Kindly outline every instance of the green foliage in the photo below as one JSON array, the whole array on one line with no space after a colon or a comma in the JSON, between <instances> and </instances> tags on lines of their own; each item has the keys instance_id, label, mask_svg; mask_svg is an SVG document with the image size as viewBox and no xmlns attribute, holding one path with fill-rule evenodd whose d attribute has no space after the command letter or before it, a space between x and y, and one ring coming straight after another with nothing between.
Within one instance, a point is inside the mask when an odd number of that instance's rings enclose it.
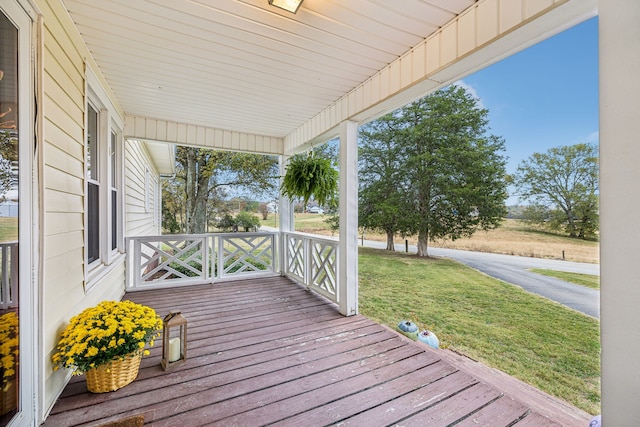
<instances>
[{"instance_id":1,"label":"green foliage","mask_svg":"<svg viewBox=\"0 0 640 427\"><path fill-rule=\"evenodd\" d=\"M398 233L402 233L408 229L410 224L406 222L404 191L404 164L406 159L402 152L402 146L398 143L399 139L398 134L402 126L401 118L397 115L389 114L362 127L359 132L360 148L359 146L360 177L359 200L359 225L365 228L383 233L387 236L387 250L394 250L393 237Z\"/></svg>"},{"instance_id":2,"label":"green foliage","mask_svg":"<svg viewBox=\"0 0 640 427\"><path fill-rule=\"evenodd\" d=\"M360 217L361 225L385 232L390 243L395 233L418 236L418 255L427 257L427 243L436 239L468 237L476 231L496 228L506 213L504 202L507 196L503 138L488 134L488 111L479 107L478 102L463 88L451 86L412 103L363 128L360 133L361 143L360 155L361 159Z\"/></svg>"},{"instance_id":3,"label":"green foliage","mask_svg":"<svg viewBox=\"0 0 640 427\"><path fill-rule=\"evenodd\" d=\"M338 171L334 168L331 160L320 155L316 155L313 150L306 155L302 154L292 156L289 160L283 180L280 188L282 195L292 200L298 198L302 198L303 202L303 206L307 206L309 200L313 197L319 205L335 205L338 188L338 181L339 175Z\"/></svg>"},{"instance_id":4,"label":"green foliage","mask_svg":"<svg viewBox=\"0 0 640 427\"><path fill-rule=\"evenodd\" d=\"M243 212L238 213L235 219L235 224L239 227L243 228L247 232L254 230L260 226L260 219L256 216L251 213L246 211L241 211Z\"/></svg>"},{"instance_id":5,"label":"green foliage","mask_svg":"<svg viewBox=\"0 0 640 427\"><path fill-rule=\"evenodd\" d=\"M550 220L551 216L551 212L548 207L543 205L534 204L526 206L522 210L521 217L524 222L531 224L541 225L546 223Z\"/></svg>"},{"instance_id":6,"label":"green foliage","mask_svg":"<svg viewBox=\"0 0 640 427\"><path fill-rule=\"evenodd\" d=\"M269 268L270 262L269 256L265 255L260 257L262 261L249 257L244 258L244 262L252 266L258 270L266 270ZM233 265L230 269L226 271L226 274L232 274L238 272L245 265L241 263L234 264L242 257L239 254L228 259L225 263L225 270Z\"/></svg>"},{"instance_id":7,"label":"green foliage","mask_svg":"<svg viewBox=\"0 0 640 427\"><path fill-rule=\"evenodd\" d=\"M598 212L598 166L597 147L590 144L577 144L575 145L552 148L545 153L536 153L520 163L513 177L516 188L521 196L521 200L532 200L536 205L548 208L547 224L551 229L562 230L572 237L591 238L595 236L598 230L599 217Z\"/></svg>"},{"instance_id":8,"label":"green foliage","mask_svg":"<svg viewBox=\"0 0 640 427\"><path fill-rule=\"evenodd\" d=\"M194 269L194 270L191 269L182 264L177 262L173 262L169 264L172 269L182 274L187 277L196 277L200 275L202 271L202 264L198 261L194 260L187 262L188 265ZM173 274L169 278L177 278L180 276Z\"/></svg>"},{"instance_id":9,"label":"green foliage","mask_svg":"<svg viewBox=\"0 0 640 427\"><path fill-rule=\"evenodd\" d=\"M11 164L18 161L17 152L18 137L12 137L8 131L5 131L0 133L0 198L4 198L4 196L11 188L12 183L14 179L14 172Z\"/></svg>"},{"instance_id":10,"label":"green foliage","mask_svg":"<svg viewBox=\"0 0 640 427\"><path fill-rule=\"evenodd\" d=\"M167 206L167 222L163 222L163 228L168 229L173 226L170 217L180 218L180 231L187 233L207 233L207 224L211 222L212 212L222 209L222 203L229 189L241 189L258 194L277 189L277 159L272 156L220 151L191 147L178 147L176 151L176 176L163 186L163 201ZM257 209L257 203L250 208Z\"/></svg>"},{"instance_id":11,"label":"green foliage","mask_svg":"<svg viewBox=\"0 0 640 427\"><path fill-rule=\"evenodd\" d=\"M226 213L220 220L217 224L217 228L222 229L220 230L228 231L232 230L236 226L236 222L235 220L230 214Z\"/></svg>"},{"instance_id":12,"label":"green foliage","mask_svg":"<svg viewBox=\"0 0 640 427\"><path fill-rule=\"evenodd\" d=\"M323 222L327 224L332 232L338 232L339 230L339 215L337 214L332 214L323 220Z\"/></svg>"}]
</instances>

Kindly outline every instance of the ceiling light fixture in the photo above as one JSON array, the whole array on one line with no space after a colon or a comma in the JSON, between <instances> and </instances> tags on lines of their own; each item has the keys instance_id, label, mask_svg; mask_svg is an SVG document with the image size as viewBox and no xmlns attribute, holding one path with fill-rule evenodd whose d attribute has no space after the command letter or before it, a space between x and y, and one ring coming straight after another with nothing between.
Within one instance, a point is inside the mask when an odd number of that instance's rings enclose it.
<instances>
[{"instance_id":1,"label":"ceiling light fixture","mask_svg":"<svg viewBox=\"0 0 640 427\"><path fill-rule=\"evenodd\" d=\"M303 0L268 0L268 3L273 6L280 8L295 14L300 6Z\"/></svg>"}]
</instances>

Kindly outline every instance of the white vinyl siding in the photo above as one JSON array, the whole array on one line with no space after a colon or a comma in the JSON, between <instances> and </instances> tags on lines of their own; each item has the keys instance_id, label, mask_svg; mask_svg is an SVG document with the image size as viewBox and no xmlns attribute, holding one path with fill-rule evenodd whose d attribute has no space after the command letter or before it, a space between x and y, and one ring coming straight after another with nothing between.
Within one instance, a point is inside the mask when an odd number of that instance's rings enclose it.
<instances>
[{"instance_id":1,"label":"white vinyl siding","mask_svg":"<svg viewBox=\"0 0 640 427\"><path fill-rule=\"evenodd\" d=\"M125 173L125 237L160 234L160 226L157 219L160 214L160 192L159 175L144 144L137 140L127 140L125 146L125 161L124 165Z\"/></svg>"},{"instance_id":2,"label":"white vinyl siding","mask_svg":"<svg viewBox=\"0 0 640 427\"><path fill-rule=\"evenodd\" d=\"M42 362L43 373L40 388L44 393L39 400L39 414L46 414L62 390L68 378L68 373L63 370L53 372L50 361L60 332L72 316L104 299L120 299L124 291L124 256L114 257L109 265L91 284L91 292L85 292L87 269L85 258L85 151L84 133L88 83L84 68L97 70L86 47L60 1L38 1L38 6L43 16L43 67L42 74L43 96L39 100L38 111L43 113L42 179L42 208L43 259L41 263L43 291L40 295L42 308L41 319L42 354L37 358ZM112 105L112 98L101 77L96 75L91 88L100 94L111 116L105 124L116 123L122 129L122 112Z\"/></svg>"}]
</instances>

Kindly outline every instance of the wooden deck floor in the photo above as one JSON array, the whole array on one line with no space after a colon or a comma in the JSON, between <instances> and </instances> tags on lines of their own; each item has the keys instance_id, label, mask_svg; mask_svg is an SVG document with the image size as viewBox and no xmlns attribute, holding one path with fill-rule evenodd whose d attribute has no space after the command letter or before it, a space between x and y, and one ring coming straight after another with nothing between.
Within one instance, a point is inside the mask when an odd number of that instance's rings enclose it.
<instances>
[{"instance_id":1,"label":"wooden deck floor","mask_svg":"<svg viewBox=\"0 0 640 427\"><path fill-rule=\"evenodd\" d=\"M432 350L362 316L342 317L333 306L285 278L270 278L187 288L129 293L125 298L154 307L162 317L172 309L181 309L188 321L188 361L166 372L160 367L160 347L154 347L150 356L143 358L139 377L131 384L115 392L100 394L87 393L84 376L74 378L66 388L47 419L45 426L105 425L135 415L143 415L147 426L250 426L267 425L290 426L378 426L391 425L414 426L583 426L588 425L588 415L527 387L505 375L486 368L478 367L446 351Z\"/></svg>"}]
</instances>

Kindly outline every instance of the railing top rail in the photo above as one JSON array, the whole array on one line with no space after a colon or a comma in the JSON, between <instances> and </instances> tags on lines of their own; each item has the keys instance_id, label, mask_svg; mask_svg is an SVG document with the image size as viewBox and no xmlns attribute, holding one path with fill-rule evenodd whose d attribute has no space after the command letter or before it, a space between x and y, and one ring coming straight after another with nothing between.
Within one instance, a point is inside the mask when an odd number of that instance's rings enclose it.
<instances>
[{"instance_id":1,"label":"railing top rail","mask_svg":"<svg viewBox=\"0 0 640 427\"><path fill-rule=\"evenodd\" d=\"M261 235L277 235L279 232L263 231L259 231L257 232L239 232L217 233L191 234L166 234L158 235L136 236L125 237L126 241L137 240L168 240L185 239L204 238L212 236L231 237Z\"/></svg>"},{"instance_id":2,"label":"railing top rail","mask_svg":"<svg viewBox=\"0 0 640 427\"><path fill-rule=\"evenodd\" d=\"M19 241L9 241L5 242L0 242L0 246L14 246L19 244Z\"/></svg>"},{"instance_id":3,"label":"railing top rail","mask_svg":"<svg viewBox=\"0 0 640 427\"><path fill-rule=\"evenodd\" d=\"M237 232L214 233L210 233L210 235L213 235L223 237L234 237L249 236L272 235L277 235L280 233L276 231L264 231L248 232L244 232L241 231Z\"/></svg>"},{"instance_id":4,"label":"railing top rail","mask_svg":"<svg viewBox=\"0 0 640 427\"><path fill-rule=\"evenodd\" d=\"M292 231L283 231L282 234L286 236L290 235L292 236L296 236L300 237L309 238L313 240L337 246L339 242L338 238L327 237L315 235L315 234Z\"/></svg>"}]
</instances>

